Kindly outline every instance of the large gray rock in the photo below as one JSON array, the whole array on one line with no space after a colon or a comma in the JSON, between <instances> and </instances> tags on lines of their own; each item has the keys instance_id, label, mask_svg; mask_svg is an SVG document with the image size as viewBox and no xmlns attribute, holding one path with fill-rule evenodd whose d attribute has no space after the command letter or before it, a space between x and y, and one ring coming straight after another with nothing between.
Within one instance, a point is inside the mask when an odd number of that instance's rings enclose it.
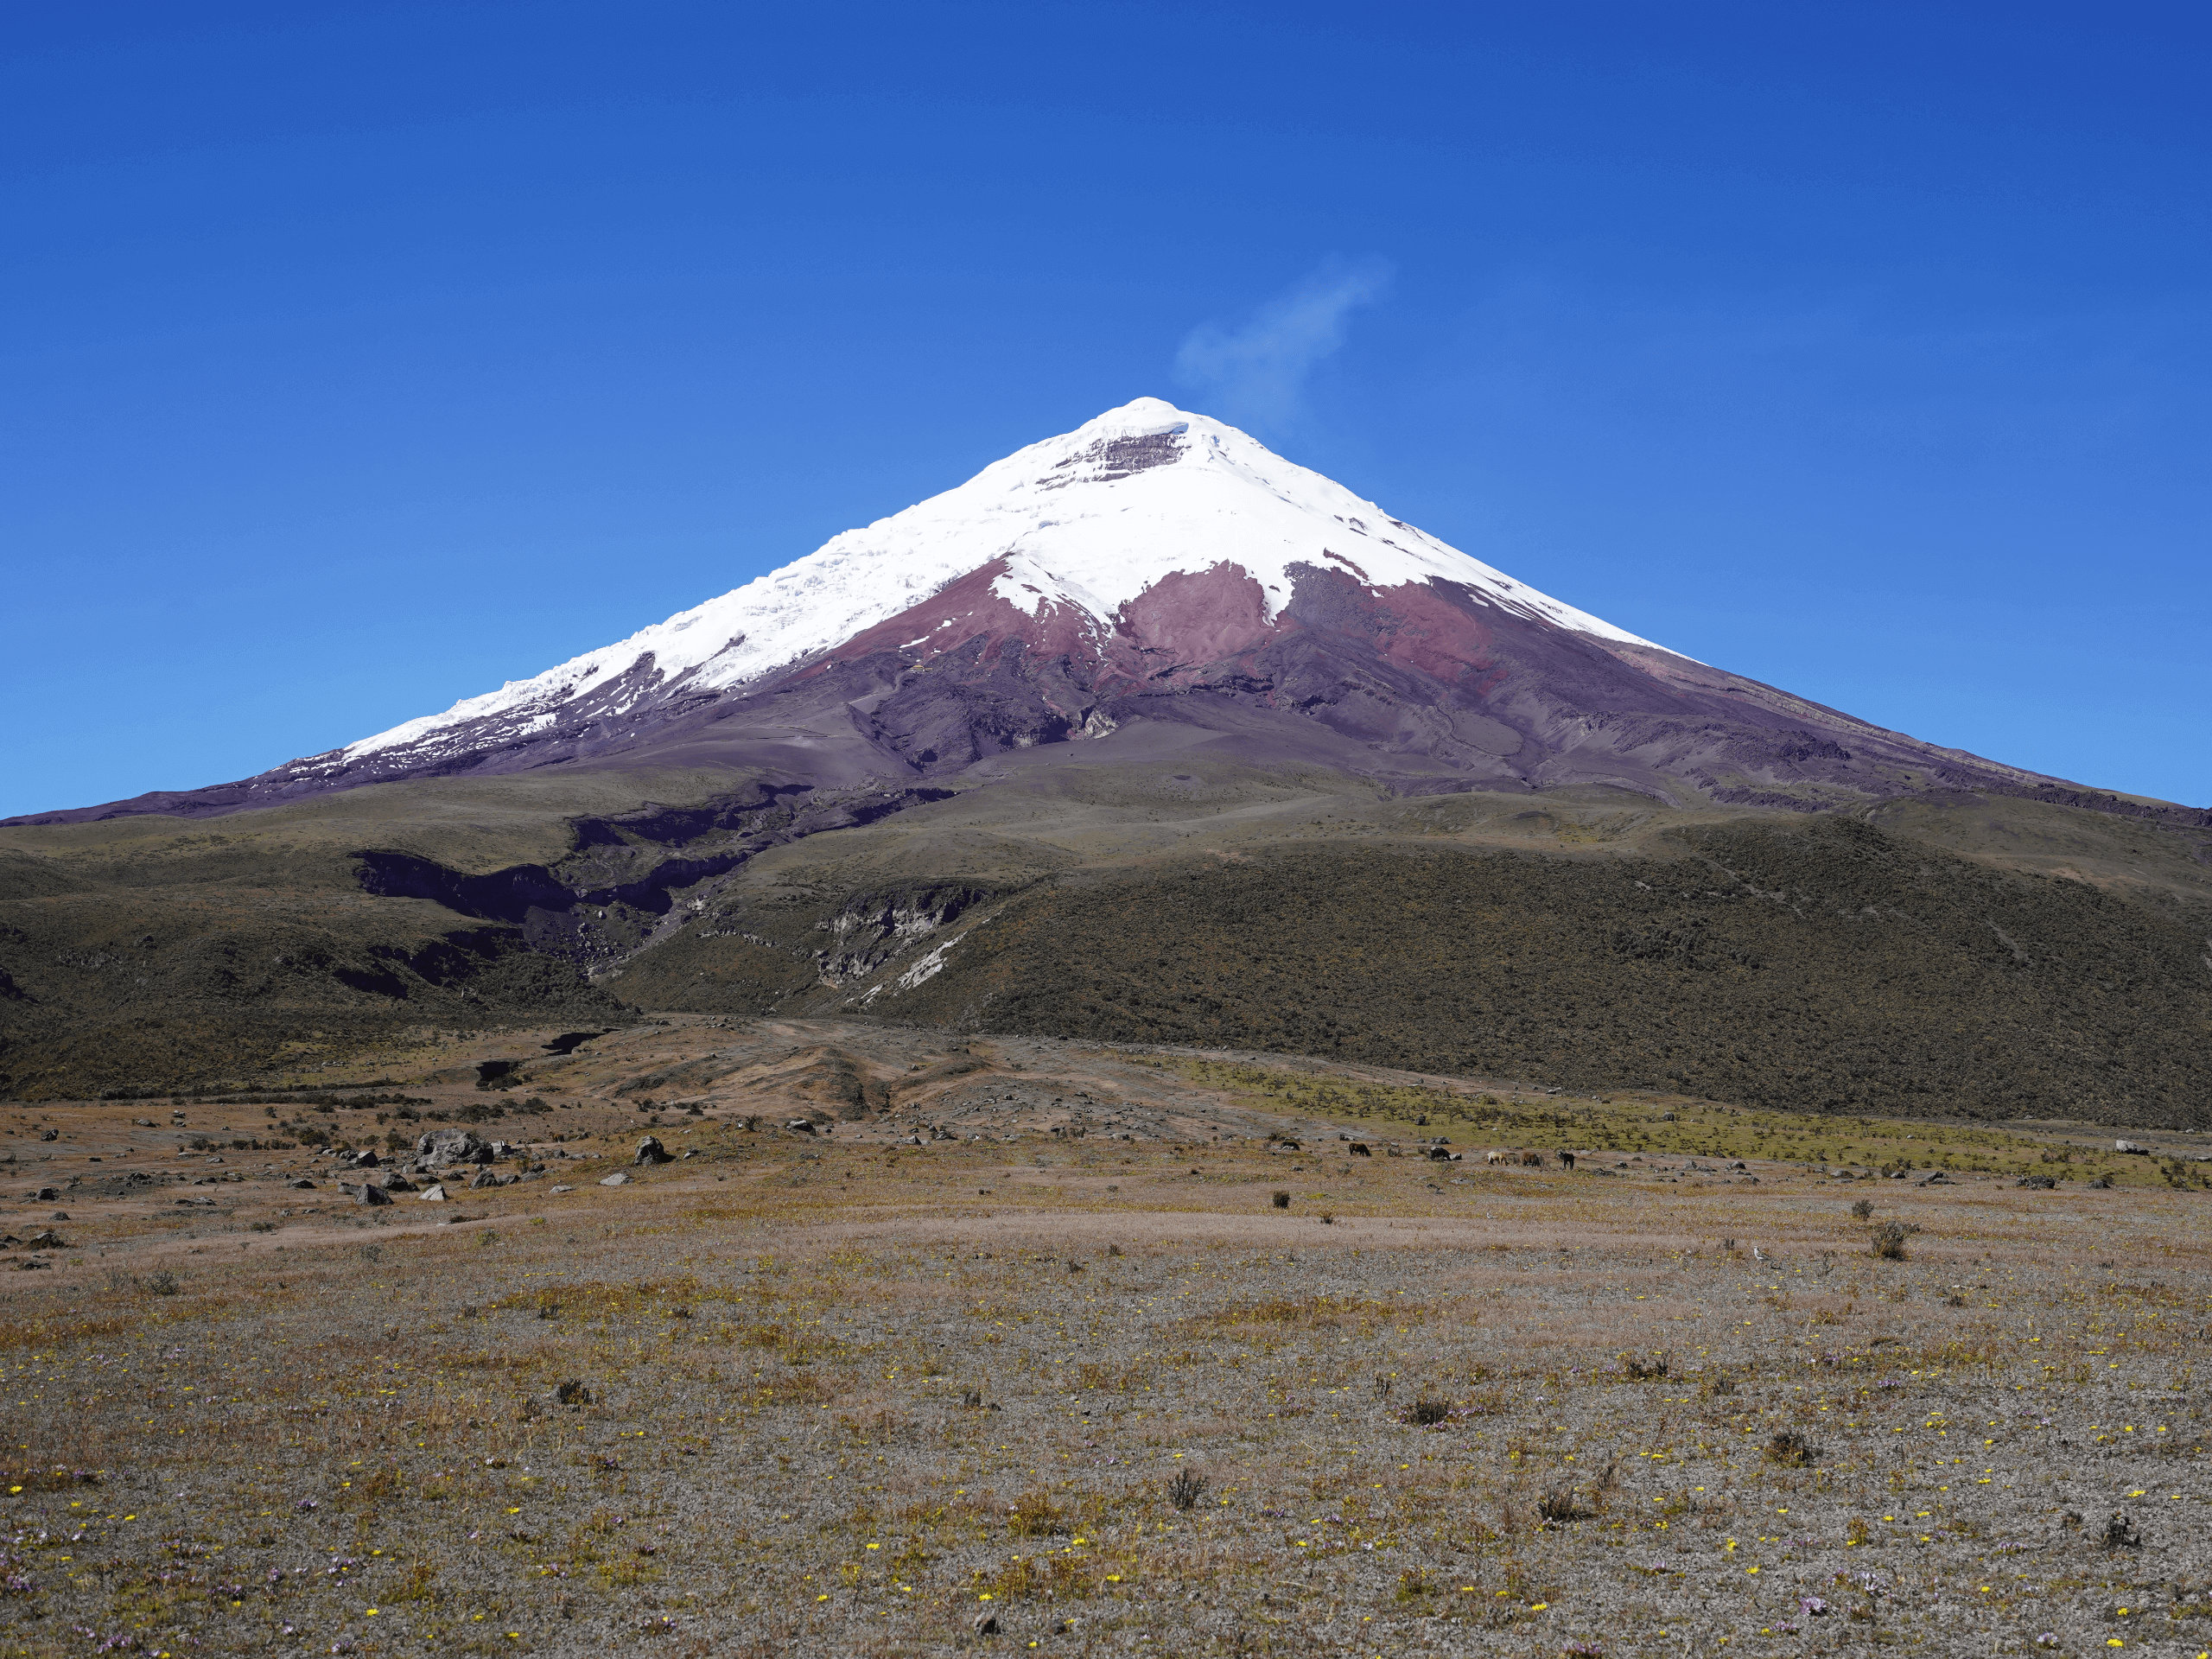
<instances>
[{"instance_id":1,"label":"large gray rock","mask_svg":"<svg viewBox=\"0 0 2212 1659\"><path fill-rule=\"evenodd\" d=\"M649 1135L640 1139L637 1147L632 1164L640 1166L662 1164L671 1160L671 1156L657 1137Z\"/></svg>"},{"instance_id":2,"label":"large gray rock","mask_svg":"<svg viewBox=\"0 0 2212 1659\"><path fill-rule=\"evenodd\" d=\"M442 1128L420 1136L416 1145L416 1158L435 1166L445 1166L458 1163L481 1164L492 1162L493 1152L489 1142L472 1130L460 1128Z\"/></svg>"}]
</instances>

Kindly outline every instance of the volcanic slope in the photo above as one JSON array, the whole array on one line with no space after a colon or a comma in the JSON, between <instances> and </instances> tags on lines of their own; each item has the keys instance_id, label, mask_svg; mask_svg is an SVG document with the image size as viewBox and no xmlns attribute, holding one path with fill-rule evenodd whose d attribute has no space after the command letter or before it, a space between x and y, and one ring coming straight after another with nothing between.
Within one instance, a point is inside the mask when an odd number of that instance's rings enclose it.
<instances>
[{"instance_id":1,"label":"volcanic slope","mask_svg":"<svg viewBox=\"0 0 2212 1659\"><path fill-rule=\"evenodd\" d=\"M1294 766L1320 760L1405 794L1484 787L1523 791L1604 782L1670 802L1719 801L1813 810L1962 786L2165 817L2181 810L2103 793L1918 741L1684 657L1534 589L1214 420L1142 397L988 466L972 480L629 638L431 715L237 783L38 816L41 823L147 813L204 817L401 779L652 767L723 767L776 786L837 789L944 781L1007 753L1094 741L1138 719L1234 737L1255 763Z\"/></svg>"},{"instance_id":2,"label":"volcanic slope","mask_svg":"<svg viewBox=\"0 0 2212 1659\"><path fill-rule=\"evenodd\" d=\"M1918 742L1691 661L1529 588L1214 422L1141 399L620 645L378 736L238 784L54 814L0 828L0 1090L27 1095L226 1080L410 1029L611 1017L616 1007L810 1013L1294 1050L1445 1070L1477 1065L1564 1085L1646 1083L1783 1105L2178 1122L2202 1110L2212 961L2212 813L2070 785Z\"/></svg>"}]
</instances>

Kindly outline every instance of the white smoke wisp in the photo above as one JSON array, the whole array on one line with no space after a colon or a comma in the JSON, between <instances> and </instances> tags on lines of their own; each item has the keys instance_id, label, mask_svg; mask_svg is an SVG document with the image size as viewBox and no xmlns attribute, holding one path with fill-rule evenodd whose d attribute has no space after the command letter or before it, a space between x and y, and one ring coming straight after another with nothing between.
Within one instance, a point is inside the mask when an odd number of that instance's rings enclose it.
<instances>
[{"instance_id":1,"label":"white smoke wisp","mask_svg":"<svg viewBox=\"0 0 2212 1659\"><path fill-rule=\"evenodd\" d=\"M1261 306L1243 326L1230 331L1210 322L1193 329L1182 342L1175 362L1178 382L1202 392L1224 416L1240 423L1281 427L1295 420L1306 377L1316 364L1342 346L1350 311L1378 299L1394 274L1392 265L1377 257L1348 264L1332 259L1282 295Z\"/></svg>"}]
</instances>

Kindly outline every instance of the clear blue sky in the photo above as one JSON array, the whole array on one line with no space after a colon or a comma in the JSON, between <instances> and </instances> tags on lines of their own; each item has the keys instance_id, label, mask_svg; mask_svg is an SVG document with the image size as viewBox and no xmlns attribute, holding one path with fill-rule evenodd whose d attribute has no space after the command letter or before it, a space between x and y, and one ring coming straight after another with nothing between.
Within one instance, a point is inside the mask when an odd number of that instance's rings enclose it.
<instances>
[{"instance_id":1,"label":"clear blue sky","mask_svg":"<svg viewBox=\"0 0 2212 1659\"><path fill-rule=\"evenodd\" d=\"M1951 4L1014 5L85 3L10 10L0 80L1 814L223 780L352 740L617 638L961 480L1001 454L1146 392L1209 409L1518 577L1648 637L1920 736L2107 787L2210 803L2212 316L2212 27L2199 5ZM1320 293L1327 316L1285 360L1249 348Z\"/></svg>"}]
</instances>

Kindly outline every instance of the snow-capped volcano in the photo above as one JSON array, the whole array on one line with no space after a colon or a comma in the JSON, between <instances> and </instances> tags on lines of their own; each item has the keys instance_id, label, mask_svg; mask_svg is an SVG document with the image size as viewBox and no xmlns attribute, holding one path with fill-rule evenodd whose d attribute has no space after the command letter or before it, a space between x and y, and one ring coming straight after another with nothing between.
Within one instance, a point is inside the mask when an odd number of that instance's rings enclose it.
<instances>
[{"instance_id":1,"label":"snow-capped volcano","mask_svg":"<svg viewBox=\"0 0 2212 1659\"><path fill-rule=\"evenodd\" d=\"M387 751L436 747L446 733L480 747L493 721L517 734L550 728L572 707L616 718L651 703L734 690L835 651L983 570L990 572L964 614L938 613L894 648L926 658L971 636L976 609L1020 613L1037 636L1105 657L1122 632L1139 637L1130 608L1170 577L1207 578L1233 602L1207 617L1241 636L1274 626L1302 568L1343 570L1377 591L1446 582L1516 615L1631 645L1650 643L1519 583L1219 422L1144 397L996 462L964 484L872 524L840 534L814 553L629 638L319 758L336 768Z\"/></svg>"},{"instance_id":2,"label":"snow-capped volcano","mask_svg":"<svg viewBox=\"0 0 2212 1659\"><path fill-rule=\"evenodd\" d=\"M1223 745L1252 764L1325 765L1408 792L1607 783L1669 801L1694 797L1814 810L1945 785L2045 792L2056 781L1929 745L1686 658L1524 585L1218 422L1146 397L1003 459L963 484L615 644L340 748L236 783L36 818L221 812L405 777L655 765L729 768L801 788L946 778L1005 751L1101 739L1134 758L1144 730Z\"/></svg>"}]
</instances>

